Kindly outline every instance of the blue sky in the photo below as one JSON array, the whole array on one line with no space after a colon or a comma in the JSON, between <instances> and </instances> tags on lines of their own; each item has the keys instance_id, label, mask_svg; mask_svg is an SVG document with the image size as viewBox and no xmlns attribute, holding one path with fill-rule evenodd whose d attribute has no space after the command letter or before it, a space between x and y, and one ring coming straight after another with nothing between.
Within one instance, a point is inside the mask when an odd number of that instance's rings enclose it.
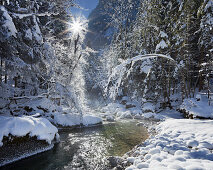
<instances>
[{"instance_id":1,"label":"blue sky","mask_svg":"<svg viewBox=\"0 0 213 170\"><path fill-rule=\"evenodd\" d=\"M93 9L97 6L99 0L76 0L76 1L80 6L84 8L84 10L83 10L76 8L71 8L71 12L74 14L79 15L77 14L82 14L86 17L88 17L88 16Z\"/></svg>"}]
</instances>

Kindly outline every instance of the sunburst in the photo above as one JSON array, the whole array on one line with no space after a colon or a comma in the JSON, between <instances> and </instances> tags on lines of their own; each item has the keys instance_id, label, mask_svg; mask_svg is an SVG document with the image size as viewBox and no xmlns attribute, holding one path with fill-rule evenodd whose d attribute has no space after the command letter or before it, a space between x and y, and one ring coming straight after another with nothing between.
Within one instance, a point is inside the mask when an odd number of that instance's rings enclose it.
<instances>
[{"instance_id":1,"label":"sunburst","mask_svg":"<svg viewBox=\"0 0 213 170\"><path fill-rule=\"evenodd\" d=\"M78 15L80 16L72 16L70 22L62 20L59 21L66 23L65 24L67 25L67 29L61 33L60 33L61 35L69 33L68 34L72 37L78 36L83 37L88 31L87 27L88 25L88 21L84 16Z\"/></svg>"},{"instance_id":2,"label":"sunburst","mask_svg":"<svg viewBox=\"0 0 213 170\"><path fill-rule=\"evenodd\" d=\"M73 17L72 21L69 23L68 22L69 27L68 29L72 34L72 35L76 36L74 35L80 35L80 36L85 34L87 31L87 24L88 22L85 17L79 16L77 17Z\"/></svg>"}]
</instances>

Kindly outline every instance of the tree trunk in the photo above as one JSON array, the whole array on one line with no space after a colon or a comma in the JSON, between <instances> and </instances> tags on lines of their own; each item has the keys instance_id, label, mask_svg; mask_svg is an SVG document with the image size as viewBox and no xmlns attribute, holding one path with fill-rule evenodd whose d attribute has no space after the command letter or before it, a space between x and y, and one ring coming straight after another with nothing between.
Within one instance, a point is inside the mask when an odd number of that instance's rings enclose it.
<instances>
[{"instance_id":1,"label":"tree trunk","mask_svg":"<svg viewBox=\"0 0 213 170\"><path fill-rule=\"evenodd\" d=\"M8 75L7 74L7 64L5 60L5 84L7 84Z\"/></svg>"},{"instance_id":2,"label":"tree trunk","mask_svg":"<svg viewBox=\"0 0 213 170\"><path fill-rule=\"evenodd\" d=\"M2 82L2 78L3 66L3 62L1 57L0 64L0 83Z\"/></svg>"}]
</instances>

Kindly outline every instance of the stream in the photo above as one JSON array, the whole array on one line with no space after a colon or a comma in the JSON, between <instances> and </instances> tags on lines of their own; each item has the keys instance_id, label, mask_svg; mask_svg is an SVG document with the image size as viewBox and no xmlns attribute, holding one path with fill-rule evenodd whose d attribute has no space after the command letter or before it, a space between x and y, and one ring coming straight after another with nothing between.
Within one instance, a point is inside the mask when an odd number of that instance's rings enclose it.
<instances>
[{"instance_id":1,"label":"stream","mask_svg":"<svg viewBox=\"0 0 213 170\"><path fill-rule=\"evenodd\" d=\"M5 169L28 170L79 170L96 169L100 170L109 169L109 166L107 169L107 156L121 156L132 149L137 145L144 141L148 138L148 134L146 129L142 126L137 126L137 120L130 121L132 120L124 121L125 120L113 123L102 124L103 125L86 128L72 129L63 129L59 130L61 142L57 144L55 144L54 148L48 151L25 159L9 165L3 168Z\"/></svg>"}]
</instances>

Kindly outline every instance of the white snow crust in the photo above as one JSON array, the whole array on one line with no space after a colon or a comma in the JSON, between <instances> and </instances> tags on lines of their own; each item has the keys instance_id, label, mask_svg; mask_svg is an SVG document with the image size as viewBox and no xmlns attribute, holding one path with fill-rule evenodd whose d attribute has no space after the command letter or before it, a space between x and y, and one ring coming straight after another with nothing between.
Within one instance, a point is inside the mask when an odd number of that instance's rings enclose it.
<instances>
[{"instance_id":1,"label":"white snow crust","mask_svg":"<svg viewBox=\"0 0 213 170\"><path fill-rule=\"evenodd\" d=\"M83 117L82 117L78 114L67 114L58 113L54 114L54 119L55 123L56 123L63 126L74 126L81 125L81 124L85 126L93 125L102 123L102 119L96 116L90 115L83 115Z\"/></svg>"},{"instance_id":2,"label":"white snow crust","mask_svg":"<svg viewBox=\"0 0 213 170\"><path fill-rule=\"evenodd\" d=\"M132 157L126 160L134 164L125 169L128 170L147 169L154 170L169 169L188 170L199 170L197 169L206 170L213 170L213 155L212 151L213 147L213 130L212 132L213 124L213 120L202 120L180 119L168 119L156 126L157 135L146 140L143 147L138 147L135 152L140 153L136 157L132 158Z\"/></svg>"},{"instance_id":3,"label":"white snow crust","mask_svg":"<svg viewBox=\"0 0 213 170\"><path fill-rule=\"evenodd\" d=\"M186 99L184 101L180 108L186 110L187 113L188 111L190 115L193 115L193 117L199 116L200 117L209 118L213 118L213 106L213 102L211 102L212 104L209 105L207 99L205 98L202 99L200 95L200 101L196 101L198 100L194 98ZM198 94L197 97L198 99Z\"/></svg>"},{"instance_id":4,"label":"white snow crust","mask_svg":"<svg viewBox=\"0 0 213 170\"><path fill-rule=\"evenodd\" d=\"M159 49L163 49L168 47L168 46L164 40L160 40L162 41L158 44L157 43L156 50L157 52Z\"/></svg>"},{"instance_id":5,"label":"white snow crust","mask_svg":"<svg viewBox=\"0 0 213 170\"><path fill-rule=\"evenodd\" d=\"M6 136L6 137L10 134L13 136L19 137L26 136L28 133L31 137L36 136L37 136L37 139L40 140L44 140L50 144L51 144L52 140L58 135L58 129L50 123L47 119L43 118L37 118L29 116L17 117L12 117L0 116L0 146L3 146L3 142L2 141L4 136Z\"/></svg>"}]
</instances>

